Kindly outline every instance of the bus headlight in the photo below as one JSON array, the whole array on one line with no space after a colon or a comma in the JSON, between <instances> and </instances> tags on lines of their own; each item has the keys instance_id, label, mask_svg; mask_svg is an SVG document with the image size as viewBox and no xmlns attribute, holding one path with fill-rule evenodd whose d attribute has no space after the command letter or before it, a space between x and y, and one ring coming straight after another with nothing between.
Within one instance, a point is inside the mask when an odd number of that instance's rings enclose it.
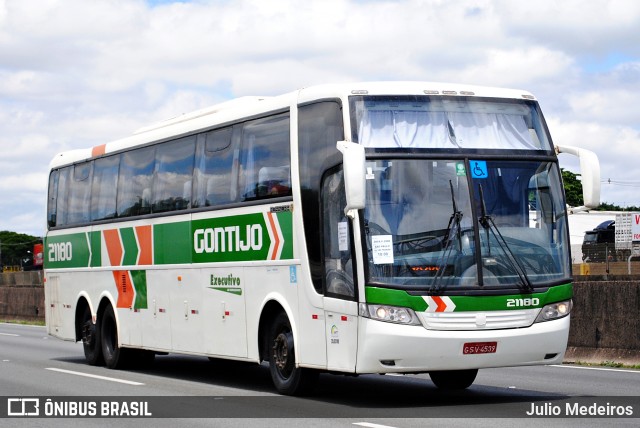
<instances>
[{"instance_id":1,"label":"bus headlight","mask_svg":"<svg viewBox=\"0 0 640 428\"><path fill-rule=\"evenodd\" d=\"M413 310L408 308L384 305L359 303L359 314L364 317L379 321L409 325L420 325L420 322L417 316Z\"/></svg>"},{"instance_id":2,"label":"bus headlight","mask_svg":"<svg viewBox=\"0 0 640 428\"><path fill-rule=\"evenodd\" d=\"M562 318L568 315L571 311L573 305L572 300L565 301L549 304L543 307L535 322L541 322L553 320Z\"/></svg>"}]
</instances>

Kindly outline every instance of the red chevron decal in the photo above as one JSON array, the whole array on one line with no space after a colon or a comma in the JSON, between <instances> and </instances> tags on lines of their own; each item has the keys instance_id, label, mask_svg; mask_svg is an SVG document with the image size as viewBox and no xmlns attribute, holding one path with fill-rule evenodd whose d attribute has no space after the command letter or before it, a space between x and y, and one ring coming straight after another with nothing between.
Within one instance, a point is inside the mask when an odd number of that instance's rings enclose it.
<instances>
[{"instance_id":1,"label":"red chevron decal","mask_svg":"<svg viewBox=\"0 0 640 428\"><path fill-rule=\"evenodd\" d=\"M133 306L133 302L135 295L134 289L129 272L130 271L121 271L117 270L113 272L114 280L116 284L118 295L116 306L118 308L130 308Z\"/></svg>"},{"instance_id":2,"label":"red chevron decal","mask_svg":"<svg viewBox=\"0 0 640 428\"><path fill-rule=\"evenodd\" d=\"M267 213L270 225L270 229L272 230L275 243L272 254L268 256L270 260L276 260L278 255L281 244L279 233L273 217L273 213Z\"/></svg>"},{"instance_id":3,"label":"red chevron decal","mask_svg":"<svg viewBox=\"0 0 640 428\"><path fill-rule=\"evenodd\" d=\"M119 232L117 229L112 229L110 230L104 230L103 233L108 253L110 264L112 266L119 266L122 264L122 260L124 252L123 250Z\"/></svg>"},{"instance_id":4,"label":"red chevron decal","mask_svg":"<svg viewBox=\"0 0 640 428\"><path fill-rule=\"evenodd\" d=\"M436 308L435 312L445 312L446 308L447 308L447 304L443 301L441 297L437 296L432 296L433 301L437 304L437 310Z\"/></svg>"},{"instance_id":5,"label":"red chevron decal","mask_svg":"<svg viewBox=\"0 0 640 428\"><path fill-rule=\"evenodd\" d=\"M148 226L137 226L135 229L138 242L139 250L139 254L137 264L140 265L149 265L153 264L152 228L150 225Z\"/></svg>"}]
</instances>

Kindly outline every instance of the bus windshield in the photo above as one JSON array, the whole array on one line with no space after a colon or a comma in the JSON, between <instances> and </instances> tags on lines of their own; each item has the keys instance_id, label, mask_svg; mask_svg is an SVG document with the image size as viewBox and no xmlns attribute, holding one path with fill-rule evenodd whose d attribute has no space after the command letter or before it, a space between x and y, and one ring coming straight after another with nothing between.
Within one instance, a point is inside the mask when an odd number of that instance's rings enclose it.
<instances>
[{"instance_id":1,"label":"bus windshield","mask_svg":"<svg viewBox=\"0 0 640 428\"><path fill-rule=\"evenodd\" d=\"M550 151L551 147L543 124L537 102L527 100L491 99L460 97L396 96L370 96L368 97L350 97L351 108L355 115L354 140L366 147L375 148L479 149L538 150Z\"/></svg>"},{"instance_id":2,"label":"bus windshield","mask_svg":"<svg viewBox=\"0 0 640 428\"><path fill-rule=\"evenodd\" d=\"M525 292L569 280L569 250L565 208L559 171L537 102L527 100L460 97L398 96L360 96L351 98L354 140L369 149L366 170L367 195L364 216L365 241L368 253L368 282L397 288L440 292L518 288Z\"/></svg>"},{"instance_id":3,"label":"bus windshield","mask_svg":"<svg viewBox=\"0 0 640 428\"><path fill-rule=\"evenodd\" d=\"M382 159L367 161L367 193L364 221L370 283L387 284L396 288L421 289L437 292L446 288L448 292L457 290L521 288L527 290L569 279L568 236L561 184L557 167L554 163L535 161L495 161L411 159Z\"/></svg>"}]
</instances>

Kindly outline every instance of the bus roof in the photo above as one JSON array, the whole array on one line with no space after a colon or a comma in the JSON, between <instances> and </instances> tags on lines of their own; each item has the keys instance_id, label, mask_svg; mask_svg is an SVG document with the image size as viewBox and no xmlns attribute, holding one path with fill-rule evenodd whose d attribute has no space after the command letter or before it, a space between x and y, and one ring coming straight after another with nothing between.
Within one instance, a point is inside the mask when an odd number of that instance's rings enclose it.
<instances>
[{"instance_id":1,"label":"bus roof","mask_svg":"<svg viewBox=\"0 0 640 428\"><path fill-rule=\"evenodd\" d=\"M296 103L305 103L323 99L339 98L343 100L352 95L400 95L465 96L504 98L534 100L534 96L526 91L500 88L447 83L398 81L400 82L363 82L319 85L307 87L282 95L273 97L263 96L251 96L241 97L169 119L137 130L133 135L95 147L68 151L57 154L51 162L50 169L86 160L91 158L137 146L190 134L243 119L279 110L283 110Z\"/></svg>"}]
</instances>

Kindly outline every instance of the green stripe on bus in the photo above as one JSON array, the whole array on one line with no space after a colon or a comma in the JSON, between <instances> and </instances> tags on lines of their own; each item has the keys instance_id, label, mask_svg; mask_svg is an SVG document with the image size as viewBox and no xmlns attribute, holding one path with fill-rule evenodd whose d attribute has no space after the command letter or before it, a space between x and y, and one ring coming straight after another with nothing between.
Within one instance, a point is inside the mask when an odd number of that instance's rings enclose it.
<instances>
[{"instance_id":1,"label":"green stripe on bus","mask_svg":"<svg viewBox=\"0 0 640 428\"><path fill-rule=\"evenodd\" d=\"M134 309L148 309L147 296L147 288L146 271L142 270L131 270L131 276L135 292Z\"/></svg>"},{"instance_id":2,"label":"green stripe on bus","mask_svg":"<svg viewBox=\"0 0 640 428\"><path fill-rule=\"evenodd\" d=\"M90 249L87 233L76 233L66 235L50 236L46 238L45 255L45 268L49 269L56 268L75 268L88 267L90 260Z\"/></svg>"},{"instance_id":3,"label":"green stripe on bus","mask_svg":"<svg viewBox=\"0 0 640 428\"><path fill-rule=\"evenodd\" d=\"M194 263L226 262L239 261L255 261L268 259L271 242L269 235L269 227L266 223L262 213L257 213L228 217L212 218L192 221L193 235L192 257Z\"/></svg>"},{"instance_id":4,"label":"green stripe on bus","mask_svg":"<svg viewBox=\"0 0 640 428\"><path fill-rule=\"evenodd\" d=\"M190 222L178 222L174 223L170 223L154 225L153 230L154 264L188 264L192 262L191 255L192 242L191 241L191 231Z\"/></svg>"},{"instance_id":5,"label":"green stripe on bus","mask_svg":"<svg viewBox=\"0 0 640 428\"><path fill-rule=\"evenodd\" d=\"M293 219L290 210L276 213L255 213L233 216L159 224L153 225L153 265L277 260L290 260L294 258L293 241ZM60 268L99 267L109 263L102 258L103 235L101 231L94 231L48 237L45 255L46 268ZM136 266L141 251L134 227L123 227L118 230L123 248L122 266Z\"/></svg>"},{"instance_id":6,"label":"green stripe on bus","mask_svg":"<svg viewBox=\"0 0 640 428\"><path fill-rule=\"evenodd\" d=\"M277 213L278 222L279 222L282 233L283 241L283 247L280 259L284 260L288 260L293 259L293 222L292 213L288 211Z\"/></svg>"},{"instance_id":7,"label":"green stripe on bus","mask_svg":"<svg viewBox=\"0 0 640 428\"><path fill-rule=\"evenodd\" d=\"M91 254L90 267L100 267L102 264L101 249L102 251L102 233L99 231L95 231L90 233L89 232L90 240L90 248Z\"/></svg>"},{"instance_id":8,"label":"green stripe on bus","mask_svg":"<svg viewBox=\"0 0 640 428\"><path fill-rule=\"evenodd\" d=\"M128 227L120 229L120 234L124 250L124 254L122 264L123 266L127 266L136 265L139 250L133 227Z\"/></svg>"},{"instance_id":9,"label":"green stripe on bus","mask_svg":"<svg viewBox=\"0 0 640 428\"><path fill-rule=\"evenodd\" d=\"M532 299L537 298L537 304L528 305L527 308L535 308L542 307L547 304L569 299L573 297L572 284L567 284L559 286L551 287L545 292L540 293L493 296L448 296L455 305L454 312L471 311L506 310L513 310L522 309L522 306L507 306L508 299ZM427 308L427 304L422 296L411 295L405 291L366 286L365 289L366 301L371 304L385 304L395 306L407 307L419 312L424 312Z\"/></svg>"}]
</instances>

